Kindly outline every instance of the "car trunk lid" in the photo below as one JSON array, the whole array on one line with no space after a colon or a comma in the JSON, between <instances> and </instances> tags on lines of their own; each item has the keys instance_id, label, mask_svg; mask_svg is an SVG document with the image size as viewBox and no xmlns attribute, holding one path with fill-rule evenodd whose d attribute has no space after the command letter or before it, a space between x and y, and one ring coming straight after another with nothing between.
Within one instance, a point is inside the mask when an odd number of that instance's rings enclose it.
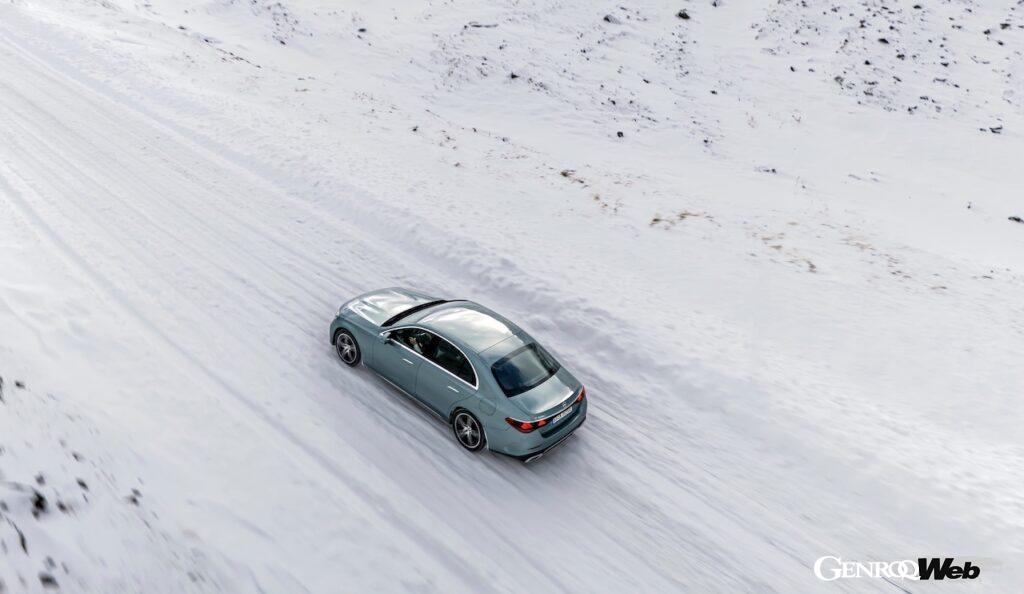
<instances>
[{"instance_id":1,"label":"car trunk lid","mask_svg":"<svg viewBox=\"0 0 1024 594\"><path fill-rule=\"evenodd\" d=\"M527 391L509 398L518 408L532 418L544 416L555 413L562 409L580 389L579 383L563 368L550 378L539 385Z\"/></svg>"}]
</instances>

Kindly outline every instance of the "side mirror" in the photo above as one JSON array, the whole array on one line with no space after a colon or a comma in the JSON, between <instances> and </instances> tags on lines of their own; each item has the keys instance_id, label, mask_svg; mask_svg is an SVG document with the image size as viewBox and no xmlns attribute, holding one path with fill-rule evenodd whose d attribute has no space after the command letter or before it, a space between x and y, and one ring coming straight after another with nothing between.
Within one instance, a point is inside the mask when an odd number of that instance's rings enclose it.
<instances>
[{"instance_id":1,"label":"side mirror","mask_svg":"<svg viewBox=\"0 0 1024 594\"><path fill-rule=\"evenodd\" d=\"M380 342L385 344L391 340L389 333L384 332L386 333L382 333L378 334L378 339Z\"/></svg>"}]
</instances>

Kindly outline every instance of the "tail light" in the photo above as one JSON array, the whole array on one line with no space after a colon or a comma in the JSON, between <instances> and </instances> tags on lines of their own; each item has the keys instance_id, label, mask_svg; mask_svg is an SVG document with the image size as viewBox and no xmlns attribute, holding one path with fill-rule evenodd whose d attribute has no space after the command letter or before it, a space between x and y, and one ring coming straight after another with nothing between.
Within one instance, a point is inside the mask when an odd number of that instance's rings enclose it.
<instances>
[{"instance_id":1,"label":"tail light","mask_svg":"<svg viewBox=\"0 0 1024 594\"><path fill-rule=\"evenodd\" d=\"M506 418L507 423L522 433L529 433L548 424L548 419L543 419L536 421L522 421L511 418Z\"/></svg>"},{"instance_id":2,"label":"tail light","mask_svg":"<svg viewBox=\"0 0 1024 594\"><path fill-rule=\"evenodd\" d=\"M504 420L510 425L522 433L529 433L541 427L548 425L551 417L534 421L523 421L508 417ZM573 401L573 405L577 404L583 401L586 395L585 388L581 388L580 392Z\"/></svg>"}]
</instances>

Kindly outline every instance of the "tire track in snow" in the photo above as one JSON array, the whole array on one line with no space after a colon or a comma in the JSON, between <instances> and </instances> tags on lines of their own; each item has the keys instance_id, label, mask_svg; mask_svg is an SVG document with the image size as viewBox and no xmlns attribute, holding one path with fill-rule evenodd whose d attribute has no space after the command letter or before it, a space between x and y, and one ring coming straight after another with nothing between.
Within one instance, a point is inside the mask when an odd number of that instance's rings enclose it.
<instances>
[{"instance_id":1,"label":"tire track in snow","mask_svg":"<svg viewBox=\"0 0 1024 594\"><path fill-rule=\"evenodd\" d=\"M421 528L413 517L391 504L388 499L361 479L344 469L323 452L307 443L259 404L249 399L216 371L212 369L147 318L130 299L62 238L7 179L11 175L10 164L5 162L0 179L0 188L25 219L66 259L125 312L189 366L196 370L249 411L253 417L278 434L297 451L368 505L425 553L472 590L490 590L489 580L455 549L444 544L439 535Z\"/></svg>"}]
</instances>

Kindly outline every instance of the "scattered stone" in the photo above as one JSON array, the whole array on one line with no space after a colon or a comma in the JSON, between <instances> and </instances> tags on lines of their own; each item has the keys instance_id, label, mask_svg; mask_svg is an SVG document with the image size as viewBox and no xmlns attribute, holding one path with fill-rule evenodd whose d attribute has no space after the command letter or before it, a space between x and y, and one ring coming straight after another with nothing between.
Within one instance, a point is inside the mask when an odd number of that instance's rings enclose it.
<instances>
[{"instance_id":1,"label":"scattered stone","mask_svg":"<svg viewBox=\"0 0 1024 594\"><path fill-rule=\"evenodd\" d=\"M621 131L617 131L616 135L617 135L618 138L622 138L624 137L624 133Z\"/></svg>"},{"instance_id":2,"label":"scattered stone","mask_svg":"<svg viewBox=\"0 0 1024 594\"><path fill-rule=\"evenodd\" d=\"M1008 220L1019 223L1024 223L1024 219L1023 219L1019 216L1012 216L1008 217Z\"/></svg>"},{"instance_id":3,"label":"scattered stone","mask_svg":"<svg viewBox=\"0 0 1024 594\"><path fill-rule=\"evenodd\" d=\"M47 589L59 589L58 583L54 577L50 574L42 571L39 575L39 579L42 586Z\"/></svg>"},{"instance_id":4,"label":"scattered stone","mask_svg":"<svg viewBox=\"0 0 1024 594\"><path fill-rule=\"evenodd\" d=\"M990 132L994 134L1000 134L1003 129L1003 125L993 127L989 127Z\"/></svg>"},{"instance_id":5,"label":"scattered stone","mask_svg":"<svg viewBox=\"0 0 1024 594\"><path fill-rule=\"evenodd\" d=\"M361 27L357 29L358 34L359 33L366 33L367 31L368 30L364 27Z\"/></svg>"},{"instance_id":6,"label":"scattered stone","mask_svg":"<svg viewBox=\"0 0 1024 594\"><path fill-rule=\"evenodd\" d=\"M611 24L621 24L621 20L616 17L615 16L610 14L606 14L603 18L604 21Z\"/></svg>"},{"instance_id":7,"label":"scattered stone","mask_svg":"<svg viewBox=\"0 0 1024 594\"><path fill-rule=\"evenodd\" d=\"M15 380L15 386L20 389L25 389L25 387L26 387L24 382L20 380Z\"/></svg>"},{"instance_id":8,"label":"scattered stone","mask_svg":"<svg viewBox=\"0 0 1024 594\"><path fill-rule=\"evenodd\" d=\"M33 508L32 513L35 518L37 518L48 511L48 502L45 496L43 496L40 492L33 489L33 496L32 500Z\"/></svg>"},{"instance_id":9,"label":"scattered stone","mask_svg":"<svg viewBox=\"0 0 1024 594\"><path fill-rule=\"evenodd\" d=\"M89 489L88 485L87 484L83 479L77 477L76 481L77 483L83 490L88 491Z\"/></svg>"},{"instance_id":10,"label":"scattered stone","mask_svg":"<svg viewBox=\"0 0 1024 594\"><path fill-rule=\"evenodd\" d=\"M679 10L676 16L680 19L684 20L688 20L691 18L687 11L684 9L680 9L682 10Z\"/></svg>"},{"instance_id":11,"label":"scattered stone","mask_svg":"<svg viewBox=\"0 0 1024 594\"><path fill-rule=\"evenodd\" d=\"M511 72L510 75L510 79L514 80L515 79L519 78L519 74L518 76L515 72Z\"/></svg>"},{"instance_id":12,"label":"scattered stone","mask_svg":"<svg viewBox=\"0 0 1024 594\"><path fill-rule=\"evenodd\" d=\"M889 41L885 38L883 37L878 39L878 42L884 44L889 44Z\"/></svg>"}]
</instances>

